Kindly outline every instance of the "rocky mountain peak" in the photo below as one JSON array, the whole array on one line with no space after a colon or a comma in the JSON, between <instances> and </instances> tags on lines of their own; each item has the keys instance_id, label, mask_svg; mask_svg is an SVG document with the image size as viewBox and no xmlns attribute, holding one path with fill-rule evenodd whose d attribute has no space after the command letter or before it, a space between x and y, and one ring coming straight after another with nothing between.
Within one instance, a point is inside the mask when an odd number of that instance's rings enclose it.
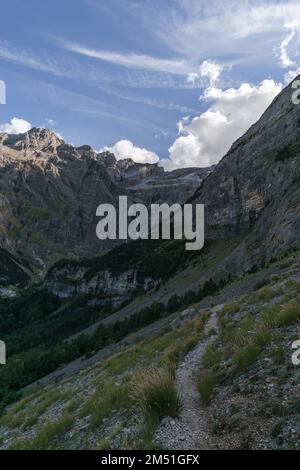
<instances>
[{"instance_id":1,"label":"rocky mountain peak","mask_svg":"<svg viewBox=\"0 0 300 470\"><path fill-rule=\"evenodd\" d=\"M32 155L32 154L40 152L47 153L54 153L58 147L63 143L63 140L59 137L52 131L48 129L42 128L38 128L34 127L25 133L17 134L4 134L0 135L0 144L9 148L13 150L19 151L23 151L25 155L24 156Z\"/></svg>"}]
</instances>

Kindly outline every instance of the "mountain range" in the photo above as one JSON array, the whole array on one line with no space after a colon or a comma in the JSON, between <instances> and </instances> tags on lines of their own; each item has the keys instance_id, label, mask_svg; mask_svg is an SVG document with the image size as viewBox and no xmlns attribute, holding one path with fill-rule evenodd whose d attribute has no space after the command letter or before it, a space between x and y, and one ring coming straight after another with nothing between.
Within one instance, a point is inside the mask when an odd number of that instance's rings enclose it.
<instances>
[{"instance_id":1,"label":"mountain range","mask_svg":"<svg viewBox=\"0 0 300 470\"><path fill-rule=\"evenodd\" d=\"M292 90L290 85L279 94L257 122L236 141L218 164L209 168L188 168L167 172L156 164L139 164L130 159L117 160L111 152L96 152L89 146L74 147L49 130L36 128L19 135L0 134L0 324L13 362L3 373L0 394L4 407L34 385L42 388L41 400L46 400L45 389L58 383L66 394L65 382L75 389L83 373L93 394L96 370L105 360L114 365L100 373L113 381L121 383L128 370L133 374L135 350L139 352L139 366L146 362L147 338L155 343L155 335L183 342L172 359L177 365L176 385L182 383L185 368L196 367L196 362L202 360L202 350L211 348L210 342L215 341L214 360L228 372L227 376L212 368L221 386L245 385L240 376L231 375L231 356L217 361L218 354L230 354L229 336L238 331L250 338L262 331L262 321L268 322L270 332L274 326L265 310L275 307L270 290L277 292L279 308L286 309L284 302L294 302L297 296L300 238L300 108L291 102ZM123 244L118 241L99 241L96 236L96 207L102 203L117 204L119 195L127 195L129 202L156 203L205 204L205 246L201 252L185 252L184 241L140 240ZM171 432L180 440L182 419L189 429L201 425L181 414L173 425L168 414L162 414L156 423L156 441L172 448ZM64 435L72 428L75 436L88 429L89 446L94 447L95 426L105 423L90 403L88 412L77 415ZM121 368L122 358L115 364L114 357L126 349L131 366ZM246 343L239 337L235 342L245 349L249 347L258 361L257 344ZM197 351L191 341L198 326L201 330L201 348ZM292 321L281 334L288 342L296 332ZM256 367L253 373L259 382L273 373ZM3 425L8 436L5 446L9 447L15 440L4 420ZM134 420L127 434L131 436L139 426ZM286 299L281 289L284 279L288 279ZM125 445L109 435L117 449ZM150 364L160 364L160 357L151 357ZM261 337L260 349L271 345ZM266 447L276 445L266 438L262 445ZM79 449L84 445L80 437L75 437ZM143 337L143 351L137 338L139 334ZM109 412L110 426L117 425ZM85 418L97 415L94 424ZM212 352L205 368L211 368ZM165 415L170 420L157 426ZM234 444L226 442L223 446L236 448ZM251 296L255 297L256 304L251 306Z\"/></svg>"}]
</instances>

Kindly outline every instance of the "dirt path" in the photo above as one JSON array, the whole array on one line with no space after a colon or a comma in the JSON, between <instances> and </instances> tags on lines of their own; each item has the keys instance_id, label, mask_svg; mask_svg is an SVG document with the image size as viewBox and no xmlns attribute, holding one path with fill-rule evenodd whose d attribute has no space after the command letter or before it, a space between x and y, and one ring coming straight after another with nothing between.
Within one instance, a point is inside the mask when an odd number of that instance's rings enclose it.
<instances>
[{"instance_id":1,"label":"dirt path","mask_svg":"<svg viewBox=\"0 0 300 470\"><path fill-rule=\"evenodd\" d=\"M207 333L213 328L217 331L217 313L224 305L220 304L212 309L212 313L205 329L205 338L199 342L195 348L187 355L177 370L176 375L176 386L182 401L182 407L178 419L165 418L161 423L156 433L156 440L162 444L164 448L176 450L205 449L212 447L209 441L208 426L206 412L202 404L197 387L197 376L201 362L202 356L207 346L216 337L213 335L207 338Z\"/></svg>"}]
</instances>

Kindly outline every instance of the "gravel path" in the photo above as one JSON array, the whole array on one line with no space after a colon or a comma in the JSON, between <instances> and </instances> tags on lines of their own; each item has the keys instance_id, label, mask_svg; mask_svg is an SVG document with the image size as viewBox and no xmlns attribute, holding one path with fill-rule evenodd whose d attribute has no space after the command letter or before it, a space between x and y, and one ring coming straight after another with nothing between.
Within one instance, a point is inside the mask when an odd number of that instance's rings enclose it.
<instances>
[{"instance_id":1,"label":"gravel path","mask_svg":"<svg viewBox=\"0 0 300 470\"><path fill-rule=\"evenodd\" d=\"M182 407L178 418L174 419L169 417L165 418L161 423L156 433L156 440L166 449L180 450L203 449L211 447L207 430L208 425L205 408L203 407L197 387L197 377L199 370L202 356L208 344L214 340L215 336L213 335L207 338L208 332L213 328L217 331L217 312L223 307L222 303L213 308L211 316L205 328L205 336L204 340L200 341L194 349L188 354L180 365L176 372L176 386L182 401Z\"/></svg>"}]
</instances>

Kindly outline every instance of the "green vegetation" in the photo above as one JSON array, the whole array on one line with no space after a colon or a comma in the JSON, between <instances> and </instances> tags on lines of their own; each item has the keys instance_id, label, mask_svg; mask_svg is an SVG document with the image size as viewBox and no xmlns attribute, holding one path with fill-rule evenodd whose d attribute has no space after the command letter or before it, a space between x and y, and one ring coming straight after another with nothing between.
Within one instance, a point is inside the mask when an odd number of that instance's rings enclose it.
<instances>
[{"instance_id":1,"label":"green vegetation","mask_svg":"<svg viewBox=\"0 0 300 470\"><path fill-rule=\"evenodd\" d=\"M0 286L18 285L21 287L25 285L29 281L29 277L27 273L21 268L20 263L16 258L5 250L0 248Z\"/></svg>"},{"instance_id":2,"label":"green vegetation","mask_svg":"<svg viewBox=\"0 0 300 470\"><path fill-rule=\"evenodd\" d=\"M270 433L272 438L277 438L282 431L284 427L285 422L284 418L279 418L273 426Z\"/></svg>"},{"instance_id":3,"label":"green vegetation","mask_svg":"<svg viewBox=\"0 0 300 470\"><path fill-rule=\"evenodd\" d=\"M38 422L39 417L43 415L49 408L54 403L59 401L63 402L69 399L71 393L67 392L63 393L59 390L50 387L39 397L38 392L30 395L24 398L10 408L8 412L0 418L0 425L2 425L12 429L17 428L28 429ZM25 409L29 402L34 401L34 405L30 411L31 414L25 413Z\"/></svg>"},{"instance_id":4,"label":"green vegetation","mask_svg":"<svg viewBox=\"0 0 300 470\"><path fill-rule=\"evenodd\" d=\"M237 302L233 302L225 305L222 309L219 314L220 316L230 314L234 314L239 312L241 307L239 303Z\"/></svg>"},{"instance_id":5,"label":"green vegetation","mask_svg":"<svg viewBox=\"0 0 300 470\"><path fill-rule=\"evenodd\" d=\"M32 242L40 246L41 247L45 247L47 246L47 242L46 241L39 232L35 231L33 231L30 236Z\"/></svg>"},{"instance_id":6,"label":"green vegetation","mask_svg":"<svg viewBox=\"0 0 300 470\"><path fill-rule=\"evenodd\" d=\"M200 376L198 382L198 390L202 399L205 403L207 403L211 400L213 393L216 381L214 374L209 370L205 370L201 371Z\"/></svg>"},{"instance_id":7,"label":"green vegetation","mask_svg":"<svg viewBox=\"0 0 300 470\"><path fill-rule=\"evenodd\" d=\"M99 258L87 259L79 261L75 260L62 260L58 262L50 269L49 274L62 268L75 267L82 267L86 268L85 279L88 281L96 274L102 271L109 270L112 275L119 275L123 272L134 268L138 271L138 276L140 280L147 278L158 279L165 279L174 274L179 268L183 268L188 261L195 258L195 253L191 252L185 250L185 241L163 240L138 240L120 246ZM200 252L196 254L200 257ZM209 248L206 246L205 251Z\"/></svg>"},{"instance_id":8,"label":"green vegetation","mask_svg":"<svg viewBox=\"0 0 300 470\"><path fill-rule=\"evenodd\" d=\"M91 425L95 427L101 424L103 419L111 415L113 411L116 411L123 408L129 408L130 406L129 385L126 376L121 383L117 383L110 381L98 385L96 391L83 406L80 411L80 416L82 417L87 415L91 415Z\"/></svg>"},{"instance_id":9,"label":"green vegetation","mask_svg":"<svg viewBox=\"0 0 300 470\"><path fill-rule=\"evenodd\" d=\"M23 292L15 299L0 300L1 315L0 320L10 353L10 363L0 371L0 392L3 406L19 397L18 390L61 365L81 356L87 356L132 334L128 339L129 346L124 342L118 352L96 365L91 379L91 370L82 372L82 384L89 376L89 395L78 398L54 389L32 391L30 396L25 396L2 417L0 424L14 430L37 430L31 439L18 441L11 447L20 448L45 448L63 447L74 420L86 418L88 428L93 432L104 429L106 421L115 413L120 421L120 427L113 426L98 444L100 448L108 448L116 432L121 433L130 417L138 408L144 421L143 432L132 442L126 443L124 438L124 446L135 447L153 445L153 435L156 424L166 415L176 416L180 408L180 401L175 388L174 377L174 368L198 342L202 334L208 311L198 312L198 318L190 321L179 318L174 321L168 318L169 314L217 292L224 284L208 280L198 292L187 292L184 297L173 296L166 306L160 303L155 303L124 320L108 326L100 326L91 337L81 335L66 343L64 339L97 319L104 317L111 312L88 306L90 297L80 297L64 302L45 290L33 289ZM254 293L226 305L219 313L219 332L204 352L198 389L204 402L208 403L212 399L215 386L232 379L248 368L261 357L261 352L268 348L276 366L285 358L281 330L288 329L299 320L299 281L293 280L284 284L284 276L279 279L272 279L269 285L257 285ZM65 413L47 426L42 423L50 416L54 402L63 407ZM141 329L157 321L162 320L144 333ZM253 294L258 303L253 305ZM300 404L295 402L292 406L296 408ZM266 308L265 302L272 304ZM277 281L281 284L276 288Z\"/></svg>"},{"instance_id":10,"label":"green vegetation","mask_svg":"<svg viewBox=\"0 0 300 470\"><path fill-rule=\"evenodd\" d=\"M101 308L97 307L92 296L77 296L69 300L61 300L46 290L37 286L21 292L16 299L0 299L0 322L1 336L7 345L7 354L11 358L6 367L0 370L0 403L2 407L18 398L20 389L53 371L63 364L82 356L89 356L113 342L118 342L127 335L197 301L201 300L208 295L212 295L225 285L227 279L217 284L210 278L198 292L189 291L182 297L175 295L171 297L167 305L156 303L135 314L129 319L118 322L114 326L101 327L91 336L79 336L71 342L65 342L64 340L113 312L108 298L108 306ZM123 245L108 254L94 260L72 261L60 261L52 269L70 266L78 267L82 266L86 268L86 280L90 279L95 273L108 268L114 275L127 270L139 259L138 276L140 280L148 277L164 279L181 267L195 254L185 251L184 242L152 241L150 246L141 241ZM33 220L49 218L50 214L37 208L28 208L28 213ZM199 255L199 263L205 267L205 255L210 253L210 245L208 243ZM175 360L181 351L169 351ZM192 338L190 342L190 347L194 343Z\"/></svg>"},{"instance_id":11,"label":"green vegetation","mask_svg":"<svg viewBox=\"0 0 300 470\"><path fill-rule=\"evenodd\" d=\"M254 301L259 302L266 302L270 301L273 297L274 295L273 291L271 287L266 286L257 290L255 294L254 295Z\"/></svg>"},{"instance_id":12,"label":"green vegetation","mask_svg":"<svg viewBox=\"0 0 300 470\"><path fill-rule=\"evenodd\" d=\"M134 368L133 381L130 375L129 401L126 405L126 409L134 410L137 406L142 413L143 421L142 428L133 443L127 445L131 448L155 448L157 444L153 442L154 431L161 417L171 414L177 415L179 403L174 384L174 373L175 367L198 342L202 333L207 316L204 311L199 318L186 322L178 328L171 330L167 329L160 332L148 339L136 339L136 343L125 352L118 353L107 360L104 369L108 374L125 374L125 384L129 383L127 374L128 368ZM96 387L101 386L101 380L96 378ZM107 440L101 442L101 446L108 446ZM122 386L123 381L118 387Z\"/></svg>"},{"instance_id":13,"label":"green vegetation","mask_svg":"<svg viewBox=\"0 0 300 470\"><path fill-rule=\"evenodd\" d=\"M0 400L3 406L19 397L18 390L35 381L41 377L55 370L62 364L70 362L78 357L91 355L102 348L114 342L118 342L127 335L140 329L190 304L191 298L200 300L209 294L217 291L224 283L218 285L209 279L197 293L187 293L184 297L172 296L166 307L162 304L155 303L126 319L109 326L100 325L95 333L91 336L80 335L71 342L64 342L63 339L98 319L107 315L110 310L99 312L93 307L89 310L85 307L80 308L80 298L64 303L45 290L39 290L28 291L19 298L5 301L6 315L2 318L4 326L3 338L7 343L7 350L11 360L4 369L0 369ZM86 305L86 298L82 304Z\"/></svg>"},{"instance_id":14,"label":"green vegetation","mask_svg":"<svg viewBox=\"0 0 300 470\"><path fill-rule=\"evenodd\" d=\"M44 289L31 289L23 292L16 299L0 299L0 320L1 338L7 343L7 353L10 359L5 368L0 368L0 403L2 400L2 406L18 398L18 390L42 376L53 370L66 361L74 359L89 351L84 343L88 342L80 338L70 345L62 341L65 337L73 334L92 323L104 317L110 312L109 307L100 310L93 306L87 308L88 297L75 298L70 301L62 301Z\"/></svg>"},{"instance_id":15,"label":"green vegetation","mask_svg":"<svg viewBox=\"0 0 300 470\"><path fill-rule=\"evenodd\" d=\"M297 299L297 300L290 302L284 306L283 307L278 317L278 321L279 325L288 325L300 321L300 299Z\"/></svg>"},{"instance_id":16,"label":"green vegetation","mask_svg":"<svg viewBox=\"0 0 300 470\"><path fill-rule=\"evenodd\" d=\"M271 350L271 355L275 363L279 364L283 362L285 357L285 350L283 346L279 344L280 345L274 345L272 349Z\"/></svg>"},{"instance_id":17,"label":"green vegetation","mask_svg":"<svg viewBox=\"0 0 300 470\"><path fill-rule=\"evenodd\" d=\"M121 424L119 425L117 424L111 432L104 438L102 438L98 444L98 450L109 450L111 449L111 445L110 444L112 440L122 432L122 428L123 429Z\"/></svg>"},{"instance_id":18,"label":"green vegetation","mask_svg":"<svg viewBox=\"0 0 300 470\"><path fill-rule=\"evenodd\" d=\"M60 444L59 440L61 436L65 436L66 433L71 429L74 424L74 419L67 413L62 415L60 419L56 421L52 421L48 422L44 425L39 428L37 434L33 440L26 439L17 441L12 445L10 446L9 450L45 450L58 449L60 448Z\"/></svg>"},{"instance_id":19,"label":"green vegetation","mask_svg":"<svg viewBox=\"0 0 300 470\"><path fill-rule=\"evenodd\" d=\"M29 206L27 206L25 210L27 216L34 222L50 219L53 215L51 211L45 208Z\"/></svg>"},{"instance_id":20,"label":"green vegetation","mask_svg":"<svg viewBox=\"0 0 300 470\"><path fill-rule=\"evenodd\" d=\"M221 352L218 349L216 344L214 343L210 343L207 347L203 355L202 360L202 365L206 368L211 368L219 364L220 361L222 356Z\"/></svg>"},{"instance_id":21,"label":"green vegetation","mask_svg":"<svg viewBox=\"0 0 300 470\"><path fill-rule=\"evenodd\" d=\"M286 275L275 275L268 281L259 282L255 285L254 292L246 296L239 301L227 304L218 313L219 332L214 342L208 345L203 355L201 365L204 370L200 375L198 386L199 393L204 401L209 401L213 395L214 386L232 379L245 371L261 358L262 352L268 350L275 366L282 364L285 359L286 351L283 342L284 333L283 329L300 321L299 281L294 279L286 280ZM283 269L290 268L293 259L286 261ZM299 267L295 267L295 275ZM270 305L264 307L266 303Z\"/></svg>"},{"instance_id":22,"label":"green vegetation","mask_svg":"<svg viewBox=\"0 0 300 470\"><path fill-rule=\"evenodd\" d=\"M249 345L242 349L236 352L233 359L234 363L239 370L242 371L246 370L249 366L250 365L257 360L260 354L261 350L256 344L249 344Z\"/></svg>"},{"instance_id":23,"label":"green vegetation","mask_svg":"<svg viewBox=\"0 0 300 470\"><path fill-rule=\"evenodd\" d=\"M180 399L177 392L174 380L174 369L170 363L168 367L157 369L149 369L136 373L136 374L133 380L132 391L132 398L142 413L146 422L156 426L162 418L166 416L177 417L180 409Z\"/></svg>"}]
</instances>

